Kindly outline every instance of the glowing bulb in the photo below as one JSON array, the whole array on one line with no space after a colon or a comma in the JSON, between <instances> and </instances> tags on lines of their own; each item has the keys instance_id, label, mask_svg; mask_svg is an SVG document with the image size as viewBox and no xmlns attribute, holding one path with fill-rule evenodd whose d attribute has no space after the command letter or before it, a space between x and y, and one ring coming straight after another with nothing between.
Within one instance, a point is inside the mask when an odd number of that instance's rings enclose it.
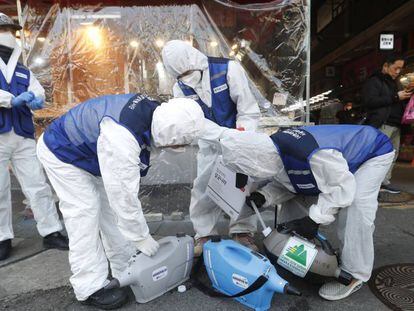
<instances>
[{"instance_id":1,"label":"glowing bulb","mask_svg":"<svg viewBox=\"0 0 414 311\"><path fill-rule=\"evenodd\" d=\"M236 50L238 46L239 45L235 44L231 47L232 50Z\"/></svg>"},{"instance_id":2,"label":"glowing bulb","mask_svg":"<svg viewBox=\"0 0 414 311\"><path fill-rule=\"evenodd\" d=\"M164 46L164 41L161 39L157 39L155 42L156 45L160 48Z\"/></svg>"},{"instance_id":3,"label":"glowing bulb","mask_svg":"<svg viewBox=\"0 0 414 311\"><path fill-rule=\"evenodd\" d=\"M36 63L34 64L41 65L44 63L44 59L40 57L36 57L38 58L35 58L34 62Z\"/></svg>"},{"instance_id":4,"label":"glowing bulb","mask_svg":"<svg viewBox=\"0 0 414 311\"><path fill-rule=\"evenodd\" d=\"M211 41L210 44L211 47L217 47L218 45L219 44L215 41Z\"/></svg>"},{"instance_id":5,"label":"glowing bulb","mask_svg":"<svg viewBox=\"0 0 414 311\"><path fill-rule=\"evenodd\" d=\"M45 37L39 37L36 39L40 42L45 42L46 38L45 40Z\"/></svg>"},{"instance_id":6,"label":"glowing bulb","mask_svg":"<svg viewBox=\"0 0 414 311\"><path fill-rule=\"evenodd\" d=\"M137 48L139 46L139 42L135 40L131 40L130 42L130 46L134 48Z\"/></svg>"},{"instance_id":7,"label":"glowing bulb","mask_svg":"<svg viewBox=\"0 0 414 311\"><path fill-rule=\"evenodd\" d=\"M156 65L157 70L164 70L164 66L162 62L157 62Z\"/></svg>"},{"instance_id":8,"label":"glowing bulb","mask_svg":"<svg viewBox=\"0 0 414 311\"><path fill-rule=\"evenodd\" d=\"M232 57L236 54L235 53L234 51L230 51L229 56Z\"/></svg>"},{"instance_id":9,"label":"glowing bulb","mask_svg":"<svg viewBox=\"0 0 414 311\"><path fill-rule=\"evenodd\" d=\"M103 40L101 30L96 26L90 26L86 28L86 33L90 42L96 47L102 46L101 45Z\"/></svg>"}]
</instances>

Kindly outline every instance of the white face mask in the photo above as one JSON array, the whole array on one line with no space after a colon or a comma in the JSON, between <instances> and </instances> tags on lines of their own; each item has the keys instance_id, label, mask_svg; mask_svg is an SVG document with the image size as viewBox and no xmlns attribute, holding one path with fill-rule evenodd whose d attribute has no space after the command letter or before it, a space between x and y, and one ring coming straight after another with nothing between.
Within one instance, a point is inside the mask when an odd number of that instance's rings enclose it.
<instances>
[{"instance_id":1,"label":"white face mask","mask_svg":"<svg viewBox=\"0 0 414 311\"><path fill-rule=\"evenodd\" d=\"M192 72L180 78L180 82L181 81L186 85L192 88L194 88L200 82L201 78L201 71L197 71L199 70Z\"/></svg>"},{"instance_id":2,"label":"white face mask","mask_svg":"<svg viewBox=\"0 0 414 311\"><path fill-rule=\"evenodd\" d=\"M13 49L16 47L17 43L15 38L12 34L12 33L8 31L6 32L0 32L0 45L2 45Z\"/></svg>"}]
</instances>

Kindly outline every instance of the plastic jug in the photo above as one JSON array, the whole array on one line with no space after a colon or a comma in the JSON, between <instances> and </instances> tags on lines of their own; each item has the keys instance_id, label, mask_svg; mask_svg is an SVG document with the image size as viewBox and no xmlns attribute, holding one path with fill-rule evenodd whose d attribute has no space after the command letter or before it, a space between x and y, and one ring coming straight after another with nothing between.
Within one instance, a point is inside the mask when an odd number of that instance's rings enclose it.
<instances>
[{"instance_id":1,"label":"plastic jug","mask_svg":"<svg viewBox=\"0 0 414 311\"><path fill-rule=\"evenodd\" d=\"M174 288L189 279L190 273L192 268L193 260L194 242L192 237L181 234L177 234L177 236L168 236L158 240L160 247L157 253L153 256L149 257L139 252L131 257L127 268L115 282L121 287L130 285L137 302L141 303L145 303L158 297Z\"/></svg>"},{"instance_id":2,"label":"plastic jug","mask_svg":"<svg viewBox=\"0 0 414 311\"><path fill-rule=\"evenodd\" d=\"M259 311L266 310L270 308L274 292L300 295L300 293L277 274L276 269L266 257L232 240L223 240L217 238L204 243L203 250L204 261L208 275L214 288L220 292L230 296L246 290L251 287L259 277L265 277L267 280L261 287L250 293L235 299L244 305Z\"/></svg>"}]
</instances>

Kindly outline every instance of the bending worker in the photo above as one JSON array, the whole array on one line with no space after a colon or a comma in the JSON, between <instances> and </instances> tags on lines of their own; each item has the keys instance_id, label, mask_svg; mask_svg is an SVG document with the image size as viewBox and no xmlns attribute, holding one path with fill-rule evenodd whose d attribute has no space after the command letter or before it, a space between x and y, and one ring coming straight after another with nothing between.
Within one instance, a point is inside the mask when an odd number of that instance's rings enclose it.
<instances>
[{"instance_id":1,"label":"bending worker","mask_svg":"<svg viewBox=\"0 0 414 311\"><path fill-rule=\"evenodd\" d=\"M108 282L108 258L113 277L117 277L126 267L130 257L137 249L148 256L154 255L159 247L158 243L151 237L138 196L141 176L145 176L149 168L151 143L158 147L171 147L191 144L203 130L204 122L203 112L196 102L189 99L174 99L162 104L142 94L125 94L104 96L89 100L76 106L51 124L39 140L37 153L60 200L60 207L69 237L69 259L73 275L70 280L77 299L82 302L104 308L115 308L126 302L126 293L121 289L104 289Z\"/></svg>"},{"instance_id":2,"label":"bending worker","mask_svg":"<svg viewBox=\"0 0 414 311\"><path fill-rule=\"evenodd\" d=\"M249 88L247 77L243 69L237 62L223 58L208 57L184 41L172 40L167 43L162 51L163 62L167 72L178 80L173 89L174 97L187 97L196 100L204 111L205 117L222 127L251 131L255 132L260 114L259 107ZM196 235L195 256L200 256L203 244L208 240L208 236L217 235L216 224L222 211L206 194L207 184L219 153L217 148L205 140L199 140L198 144L199 148L197 159L197 176L193 183L189 211ZM257 251L257 247L254 243L253 235L257 230L257 219L255 215L235 222L231 220L229 231L230 235L239 242ZM211 138L217 137L215 130L206 134Z\"/></svg>"},{"instance_id":3,"label":"bending worker","mask_svg":"<svg viewBox=\"0 0 414 311\"><path fill-rule=\"evenodd\" d=\"M297 195L317 196L315 203L310 206L309 215L289 222L289 227L307 239L313 239L318 231L318 226L331 224L338 213L338 235L341 242L341 268L352 275L354 279L348 287L335 281L324 285L319 290L320 296L328 300L338 300L348 296L357 290L370 278L373 266L374 256L373 236L376 213L378 205L377 198L381 183L393 160L394 152L392 145L387 136L370 126L348 125L322 125L280 130L269 137L265 134L241 132L226 130L221 141L224 164L238 172L257 178L272 178L271 182L249 196L246 201L249 206L253 200L258 207L271 207L289 200Z\"/></svg>"},{"instance_id":4,"label":"bending worker","mask_svg":"<svg viewBox=\"0 0 414 311\"><path fill-rule=\"evenodd\" d=\"M12 225L12 209L9 168L10 164L23 192L29 201L37 224L37 230L43 238L44 247L66 250L68 246L67 238L60 233L63 228L58 215L50 186L46 183L46 179L36 155L35 131L32 114L32 110L42 109L44 104L45 91L31 71L17 61L21 54L21 49L14 36L16 30L21 30L21 26L13 22L7 15L0 13L0 143L0 260L4 260L10 256L12 248L12 240L14 236Z\"/></svg>"}]
</instances>

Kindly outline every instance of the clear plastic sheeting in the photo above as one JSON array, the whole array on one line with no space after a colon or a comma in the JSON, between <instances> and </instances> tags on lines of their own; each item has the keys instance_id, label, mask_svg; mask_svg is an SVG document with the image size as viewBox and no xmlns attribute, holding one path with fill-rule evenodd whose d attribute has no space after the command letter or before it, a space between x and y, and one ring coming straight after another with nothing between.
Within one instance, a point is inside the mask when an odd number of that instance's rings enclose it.
<instances>
[{"instance_id":1,"label":"clear plastic sheeting","mask_svg":"<svg viewBox=\"0 0 414 311\"><path fill-rule=\"evenodd\" d=\"M304 0L283 1L279 0L258 4L242 5L232 1L217 0L191 1L109 1L96 5L96 1L52 1L29 1L23 11L25 44L27 63L46 90L48 108L36 113L38 133L51 121L82 101L102 95L141 92L163 101L171 97L174 80L165 71L161 58L161 49L166 42L173 39L183 39L207 55L237 59L245 69L250 79L250 87L258 102L265 121L270 119L286 123L295 120L303 120L303 99L306 66L308 2ZM196 147L188 147L186 152L179 154L163 151L153 152L152 167L144 180L143 195L143 205L151 209L188 209L190 185L196 174ZM172 188L166 190L167 183Z\"/></svg>"}]
</instances>

